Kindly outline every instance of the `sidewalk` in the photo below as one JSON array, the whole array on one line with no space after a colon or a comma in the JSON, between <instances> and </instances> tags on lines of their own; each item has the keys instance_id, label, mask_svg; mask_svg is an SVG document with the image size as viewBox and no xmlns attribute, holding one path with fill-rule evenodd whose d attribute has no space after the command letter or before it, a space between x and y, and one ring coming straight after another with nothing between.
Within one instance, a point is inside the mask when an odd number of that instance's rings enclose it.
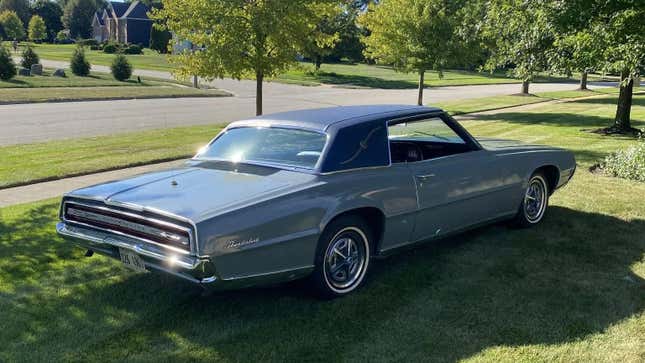
<instances>
[{"instance_id":1,"label":"sidewalk","mask_svg":"<svg viewBox=\"0 0 645 363\"><path fill-rule=\"evenodd\" d=\"M180 165L184 161L175 161L148 165L105 172L76 177L66 178L58 180L5 189L0 190L0 207L18 204L33 202L44 199L58 197L69 191L80 188L117 179L124 178L147 172L156 171L165 169Z\"/></svg>"}]
</instances>

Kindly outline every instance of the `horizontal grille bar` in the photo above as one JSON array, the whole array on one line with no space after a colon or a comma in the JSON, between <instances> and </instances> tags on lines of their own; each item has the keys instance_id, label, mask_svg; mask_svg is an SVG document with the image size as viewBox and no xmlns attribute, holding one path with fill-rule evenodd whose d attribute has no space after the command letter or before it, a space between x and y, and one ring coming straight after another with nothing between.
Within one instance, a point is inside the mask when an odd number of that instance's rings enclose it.
<instances>
[{"instance_id":1,"label":"horizontal grille bar","mask_svg":"<svg viewBox=\"0 0 645 363\"><path fill-rule=\"evenodd\" d=\"M69 221L82 223L86 225L93 226L104 229L113 230L134 237L190 251L190 246L191 234L189 229L184 227L167 222L129 214L124 214L117 211L109 210L105 208L95 207L68 202L65 205L64 214L64 218Z\"/></svg>"}]
</instances>

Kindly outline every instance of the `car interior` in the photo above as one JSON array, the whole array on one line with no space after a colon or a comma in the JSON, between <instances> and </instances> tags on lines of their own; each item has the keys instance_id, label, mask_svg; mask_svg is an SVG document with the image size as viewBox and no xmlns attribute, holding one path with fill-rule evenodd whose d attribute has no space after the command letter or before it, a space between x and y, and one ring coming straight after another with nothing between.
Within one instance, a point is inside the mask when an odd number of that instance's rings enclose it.
<instances>
[{"instance_id":1,"label":"car interior","mask_svg":"<svg viewBox=\"0 0 645 363\"><path fill-rule=\"evenodd\" d=\"M426 141L414 140L390 140L391 163L414 162L432 159L445 156L471 151L471 147L463 143Z\"/></svg>"}]
</instances>

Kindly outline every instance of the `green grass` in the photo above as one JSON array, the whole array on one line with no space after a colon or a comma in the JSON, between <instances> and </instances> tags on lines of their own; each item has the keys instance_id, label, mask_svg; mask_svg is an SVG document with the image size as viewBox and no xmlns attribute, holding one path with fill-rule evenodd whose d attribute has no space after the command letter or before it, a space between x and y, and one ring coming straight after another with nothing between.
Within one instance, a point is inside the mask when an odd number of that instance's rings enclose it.
<instances>
[{"instance_id":1,"label":"green grass","mask_svg":"<svg viewBox=\"0 0 645 363\"><path fill-rule=\"evenodd\" d=\"M477 112L518 106L554 100L574 99L578 98L600 96L608 94L618 94L619 88L600 88L594 90L584 91L574 90L543 92L528 96L512 95L496 96L468 99L456 101L447 101L435 103L431 105L441 108L454 115ZM645 88L634 88L634 94L642 93L645 89Z\"/></svg>"},{"instance_id":2,"label":"green grass","mask_svg":"<svg viewBox=\"0 0 645 363\"><path fill-rule=\"evenodd\" d=\"M197 288L169 277L131 272L116 261L98 256L89 258L54 233L58 203L57 199L0 209L0 309L2 316L0 361L94 361L98 362L207 361L235 362L240 361L370 361L513 362L517 361L636 362L645 357L645 184L595 175L580 167L571 183L554 195L543 224L527 230L511 229L500 223L373 262L364 288L343 299L321 302L309 297L299 285L241 290L201 297ZM497 120L472 121L467 127L478 134L510 136L532 141L537 127L557 144L578 144L577 138L587 138L578 126L603 126L593 115L567 113L571 119L551 119L535 126L532 114L502 116ZM622 148L624 140L609 137L603 140L603 150ZM604 114L602 102L589 105ZM579 159L587 151L575 147ZM590 152L598 149L590 143Z\"/></svg>"},{"instance_id":3,"label":"green grass","mask_svg":"<svg viewBox=\"0 0 645 363\"><path fill-rule=\"evenodd\" d=\"M318 72L314 72L313 66L302 62L299 68L291 70L277 77L277 81L284 80L295 82L323 83L337 85L394 89L416 88L418 84L418 74L408 73L395 72L391 67L374 65L358 64L323 64ZM475 72L456 70L443 71L443 78L439 78L438 72L432 71L426 72L424 85L429 86L438 86L477 85L486 84L517 83L521 81L507 77L504 73L491 74L484 72ZM538 77L537 82L543 82L562 81L567 79L562 77L545 76Z\"/></svg>"},{"instance_id":4,"label":"green grass","mask_svg":"<svg viewBox=\"0 0 645 363\"><path fill-rule=\"evenodd\" d=\"M361 64L323 64L319 72L314 72L314 67L308 63L301 63L299 66L275 78L274 81L288 83L307 85L317 85L321 83L354 87L367 87L397 89L416 88L418 80L417 75L412 73L408 74L396 72L390 67ZM474 72L455 70L449 70L442 73L444 78L440 79L437 72L432 71L426 72L425 86L445 86L491 84L508 83L516 83L520 81L508 77L503 73L490 74L485 72ZM125 55L135 69L145 69L167 71L172 71L173 67L168 60L168 56L156 52L146 48L143 55ZM65 61L69 61L75 45L34 44L35 50L42 59ZM116 55L106 54L101 51L94 51L87 49L86 54L89 61L93 64L109 66ZM566 80L566 78L545 75L537 78L536 82L561 81Z\"/></svg>"},{"instance_id":5,"label":"green grass","mask_svg":"<svg viewBox=\"0 0 645 363\"><path fill-rule=\"evenodd\" d=\"M298 285L240 290L201 297L197 288L169 277L131 272L117 262L103 257L84 258L81 251L54 234L58 200L0 208L0 309L3 313L1 361L187 361L202 360L227 362L244 361L513 361L642 361L645 351L645 184L590 173L587 167L608 153L637 142L629 138L601 136L580 130L606 126L614 112L615 96L578 100L523 112L508 112L463 122L474 135L511 138L568 147L574 151L580 165L571 183L553 196L551 206L542 224L529 230L510 229L499 223L374 262L365 287L347 298L324 302L312 299ZM82 151L62 141L59 159L42 160L42 164L80 166L86 158L120 148L121 161L144 150L155 157L173 148L166 141L178 139L187 145L183 152L193 151L217 130L213 126L144 138L137 134L114 145L86 142ZM645 126L645 96L635 96L633 114L636 126ZM33 150L32 156L45 156L47 150Z\"/></svg>"},{"instance_id":6,"label":"green grass","mask_svg":"<svg viewBox=\"0 0 645 363\"><path fill-rule=\"evenodd\" d=\"M8 81L4 81L0 80L0 89L9 88L30 88L53 87L78 87L117 86L121 87L128 86L150 86L163 84L160 82L150 81L143 78L142 84L138 83L136 79L131 79L124 82L118 81L113 78L111 74L97 72L93 72L87 77L82 77L74 75L71 71L66 70L66 77L52 77L53 69L46 68L41 76L17 76ZM164 83L169 85L169 82Z\"/></svg>"},{"instance_id":7,"label":"green grass","mask_svg":"<svg viewBox=\"0 0 645 363\"><path fill-rule=\"evenodd\" d=\"M148 49L144 49L144 55L125 55L128 60L135 69L146 69L166 71L170 71L174 68L168 63L167 56ZM34 49L41 59L64 61L69 62L73 51L77 46L72 44L67 45L53 44L33 44ZM117 56L114 54L108 54L98 50L91 50L86 47L86 57L91 64L110 66L113 60Z\"/></svg>"},{"instance_id":8,"label":"green grass","mask_svg":"<svg viewBox=\"0 0 645 363\"><path fill-rule=\"evenodd\" d=\"M111 100L122 99L165 98L192 97L214 97L231 96L227 92L216 90L202 90L191 88L183 88L172 86L160 86L156 87L63 87L33 88L26 92L23 88L3 89L0 88L0 104L5 103L27 103L50 102L77 101Z\"/></svg>"},{"instance_id":9,"label":"green grass","mask_svg":"<svg viewBox=\"0 0 645 363\"><path fill-rule=\"evenodd\" d=\"M66 77L52 77L53 69L45 69L43 76L18 76L8 81L0 81L0 103L22 103L49 102L116 99L149 98L194 97L206 97L229 96L228 92L217 90L211 90L207 91L190 88L176 82L146 77L141 78L141 84L134 78L121 82L116 80L109 74L97 72L93 72L87 77L76 76L69 71L66 72Z\"/></svg>"},{"instance_id":10,"label":"green grass","mask_svg":"<svg viewBox=\"0 0 645 363\"><path fill-rule=\"evenodd\" d=\"M0 154L2 158L0 165L0 188L63 177L160 161L193 156L199 148L204 145L221 130L222 126L216 125L206 125L146 131L97 137L0 147Z\"/></svg>"}]
</instances>

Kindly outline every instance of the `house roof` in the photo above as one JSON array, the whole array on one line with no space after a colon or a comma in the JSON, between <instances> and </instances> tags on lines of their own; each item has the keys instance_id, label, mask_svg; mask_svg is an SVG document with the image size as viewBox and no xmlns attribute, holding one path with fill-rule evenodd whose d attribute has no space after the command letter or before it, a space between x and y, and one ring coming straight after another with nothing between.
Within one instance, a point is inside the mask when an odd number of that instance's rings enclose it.
<instances>
[{"instance_id":1,"label":"house roof","mask_svg":"<svg viewBox=\"0 0 645 363\"><path fill-rule=\"evenodd\" d=\"M149 9L142 3L138 1L133 1L130 6L126 11L123 16L123 17L132 18L148 19L147 13Z\"/></svg>"},{"instance_id":2,"label":"house roof","mask_svg":"<svg viewBox=\"0 0 645 363\"><path fill-rule=\"evenodd\" d=\"M105 25L103 19L103 17L100 11L97 11L95 14L95 18L99 25Z\"/></svg>"},{"instance_id":3,"label":"house roof","mask_svg":"<svg viewBox=\"0 0 645 363\"><path fill-rule=\"evenodd\" d=\"M138 1L135 1L130 4L131 3L118 2L114 1L110 1L109 6L116 17L119 18L123 16L131 6L132 6L139 3Z\"/></svg>"}]
</instances>

